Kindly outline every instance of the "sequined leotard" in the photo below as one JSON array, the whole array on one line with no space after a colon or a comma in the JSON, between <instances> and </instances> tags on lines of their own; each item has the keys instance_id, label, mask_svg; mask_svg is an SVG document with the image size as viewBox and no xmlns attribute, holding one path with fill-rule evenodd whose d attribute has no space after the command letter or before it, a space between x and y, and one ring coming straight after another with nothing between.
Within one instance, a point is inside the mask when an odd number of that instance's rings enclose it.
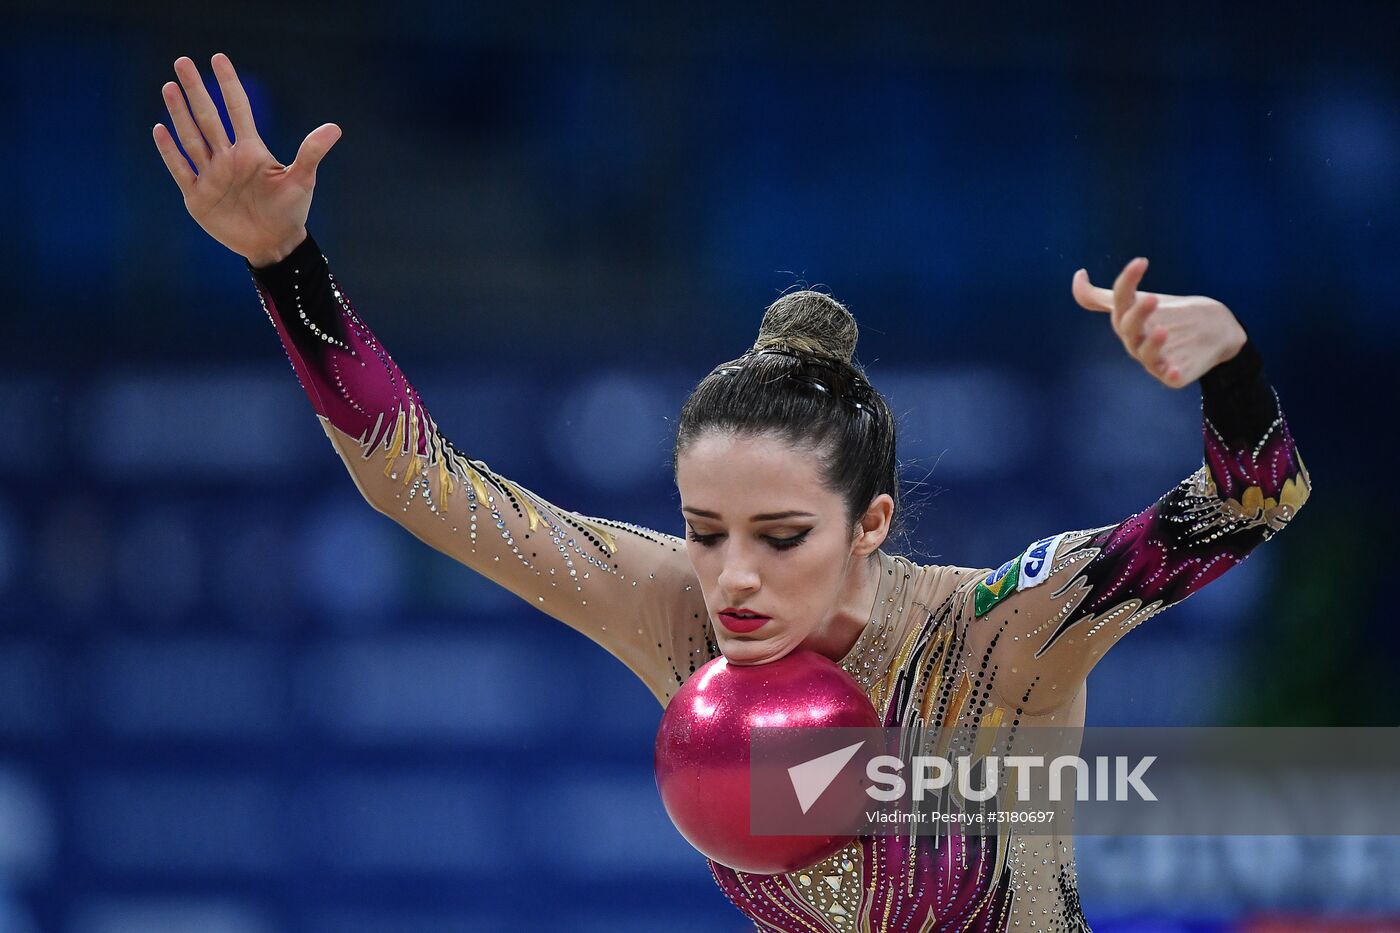
<instances>
[{"instance_id":1,"label":"sequined leotard","mask_svg":"<svg viewBox=\"0 0 1400 933\"><path fill-rule=\"evenodd\" d=\"M869 623L841 664L866 690L886 724L935 734L951 724L1083 725L1087 671L1123 634L1225 572L1288 523L1309 496L1310 480L1252 344L1201 378L1205 453L1203 466L1149 507L1117 524L1041 537L996 570L919 564L880 551L881 582ZM663 705L698 667L718 654L702 593L679 537L565 510L458 451L439 431L420 397L354 310L311 237L278 265L250 270L263 304L325 431L366 501L419 538L601 644L637 674ZM773 876L750 875L709 863L719 887L763 931L1088 929L1078 902L1071 837L1008 833L998 836L865 836L808 870Z\"/></svg>"}]
</instances>

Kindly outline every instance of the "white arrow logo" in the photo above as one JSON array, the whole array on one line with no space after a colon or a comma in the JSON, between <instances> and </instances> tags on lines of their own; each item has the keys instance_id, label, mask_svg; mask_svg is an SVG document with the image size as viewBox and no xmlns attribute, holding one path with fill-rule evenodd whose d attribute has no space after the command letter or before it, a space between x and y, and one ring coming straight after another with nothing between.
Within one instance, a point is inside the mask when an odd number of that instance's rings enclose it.
<instances>
[{"instance_id":1,"label":"white arrow logo","mask_svg":"<svg viewBox=\"0 0 1400 933\"><path fill-rule=\"evenodd\" d=\"M830 785L844 767L864 744L864 740L855 744L794 766L789 768L788 772L803 814L807 813L811 807Z\"/></svg>"}]
</instances>

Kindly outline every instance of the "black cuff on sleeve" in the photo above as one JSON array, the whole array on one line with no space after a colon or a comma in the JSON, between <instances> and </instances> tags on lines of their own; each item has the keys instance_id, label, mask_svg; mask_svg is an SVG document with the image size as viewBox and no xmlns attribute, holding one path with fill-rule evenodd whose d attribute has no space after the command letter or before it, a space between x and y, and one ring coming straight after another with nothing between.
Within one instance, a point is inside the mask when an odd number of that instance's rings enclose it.
<instances>
[{"instance_id":1,"label":"black cuff on sleeve","mask_svg":"<svg viewBox=\"0 0 1400 933\"><path fill-rule=\"evenodd\" d=\"M1261 439L1278 414L1277 399L1264 374L1262 358L1254 344L1248 338L1236 356L1214 367L1200 378L1203 414L1227 442L1238 445L1251 445Z\"/></svg>"},{"instance_id":2,"label":"black cuff on sleeve","mask_svg":"<svg viewBox=\"0 0 1400 933\"><path fill-rule=\"evenodd\" d=\"M254 267L244 259L251 274L276 297L279 292L290 289L292 284L309 276L318 277L326 269L326 261L309 231L304 240L284 259L269 266Z\"/></svg>"},{"instance_id":3,"label":"black cuff on sleeve","mask_svg":"<svg viewBox=\"0 0 1400 933\"><path fill-rule=\"evenodd\" d=\"M332 345L344 346L345 335L339 304L332 295L327 261L310 233L284 260L258 269L245 261L254 279L268 294L291 339L302 352L316 358L326 349L327 341Z\"/></svg>"}]
</instances>

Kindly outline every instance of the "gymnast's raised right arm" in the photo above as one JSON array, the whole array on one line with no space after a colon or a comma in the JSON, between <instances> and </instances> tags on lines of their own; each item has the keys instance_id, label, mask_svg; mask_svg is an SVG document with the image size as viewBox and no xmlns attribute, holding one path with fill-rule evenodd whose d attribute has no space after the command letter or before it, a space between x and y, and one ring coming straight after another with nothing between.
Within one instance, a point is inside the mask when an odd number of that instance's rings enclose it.
<instances>
[{"instance_id":1,"label":"gymnast's raised right arm","mask_svg":"<svg viewBox=\"0 0 1400 933\"><path fill-rule=\"evenodd\" d=\"M324 429L366 501L419 538L600 643L635 671L664 703L693 669L690 661L708 659L706 622L703 598L680 539L626 523L588 517L558 507L461 452L442 434L416 391L358 315L310 235L288 257L266 268L250 267L258 293ZM676 635L691 629L690 641Z\"/></svg>"},{"instance_id":2,"label":"gymnast's raised right arm","mask_svg":"<svg viewBox=\"0 0 1400 933\"><path fill-rule=\"evenodd\" d=\"M163 126L154 128L155 142L197 222L216 239L245 258L263 305L321 425L368 503L419 538L604 646L642 679L663 704L697 666L715 654L702 595L680 539L625 523L587 517L556 506L459 452L439 431L421 398L355 311L305 226L316 166L340 134L330 123L309 134L291 167L276 162L258 139L246 98L226 56L213 59L238 142L230 143L192 61L179 59L175 69L189 99L188 108L173 81L163 91L193 171Z\"/></svg>"}]
</instances>

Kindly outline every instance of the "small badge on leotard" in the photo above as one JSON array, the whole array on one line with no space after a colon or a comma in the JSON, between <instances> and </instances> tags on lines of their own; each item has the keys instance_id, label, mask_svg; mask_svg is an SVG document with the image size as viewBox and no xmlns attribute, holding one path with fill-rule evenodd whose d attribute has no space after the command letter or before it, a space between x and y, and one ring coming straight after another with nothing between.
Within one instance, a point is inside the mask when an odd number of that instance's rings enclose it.
<instances>
[{"instance_id":1,"label":"small badge on leotard","mask_svg":"<svg viewBox=\"0 0 1400 933\"><path fill-rule=\"evenodd\" d=\"M1022 557L1018 556L1010 560L977 584L975 589L974 608L974 617L979 618L1017 589Z\"/></svg>"},{"instance_id":2,"label":"small badge on leotard","mask_svg":"<svg viewBox=\"0 0 1400 933\"><path fill-rule=\"evenodd\" d=\"M1043 583L1049 577L1057 548L1067 533L1061 533L1049 537L1043 538L1031 544L1021 557L1018 586L1021 591Z\"/></svg>"}]
</instances>

